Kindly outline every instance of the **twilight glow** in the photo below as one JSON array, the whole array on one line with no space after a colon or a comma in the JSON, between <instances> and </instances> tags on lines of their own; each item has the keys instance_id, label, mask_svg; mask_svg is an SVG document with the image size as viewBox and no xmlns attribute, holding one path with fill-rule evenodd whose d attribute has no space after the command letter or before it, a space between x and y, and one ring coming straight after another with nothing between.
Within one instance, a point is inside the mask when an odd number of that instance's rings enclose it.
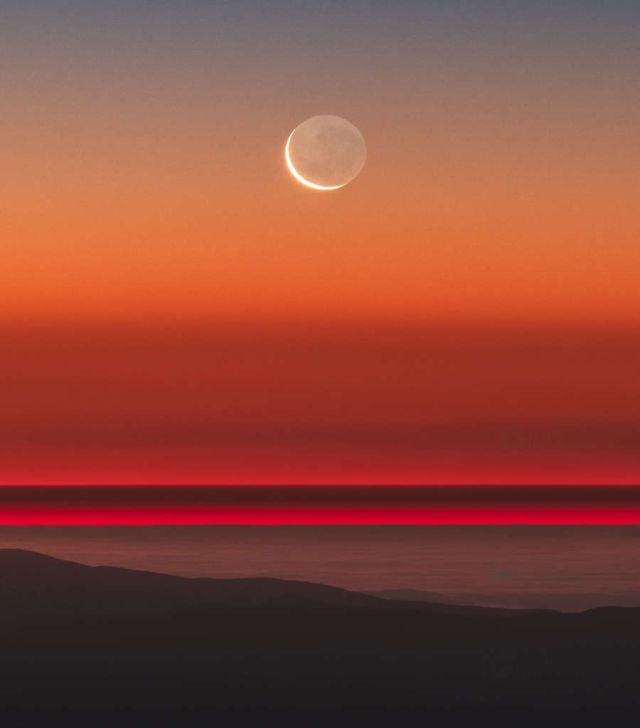
<instances>
[{"instance_id":1,"label":"twilight glow","mask_svg":"<svg viewBox=\"0 0 640 728\"><path fill-rule=\"evenodd\" d=\"M410 485L633 486L640 483L640 342L640 219L638 215L640 6L629 2L452 2L305 1L188 3L11 0L3 4L0 22L2 191L0 485L25 487L26 501L12 510L0 498L0 523L99 520L94 511L37 500L28 486L271 486ZM297 171L284 140L299 121L327 112L357 122L370 152L365 174L333 195L305 194L289 175L310 188L331 190ZM468 511L470 519L527 521L520 506ZM551 523L584 510L567 504L534 517ZM636 517L635 507L608 505L608 523ZM352 504L338 517L366 523L369 511Z\"/></svg>"}]
</instances>

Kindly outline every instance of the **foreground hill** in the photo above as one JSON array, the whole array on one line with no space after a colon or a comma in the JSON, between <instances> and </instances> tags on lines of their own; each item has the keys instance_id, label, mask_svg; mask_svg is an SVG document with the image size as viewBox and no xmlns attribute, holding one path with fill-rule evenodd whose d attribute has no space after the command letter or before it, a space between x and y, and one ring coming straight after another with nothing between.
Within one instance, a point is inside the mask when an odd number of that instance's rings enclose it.
<instances>
[{"instance_id":1,"label":"foreground hill","mask_svg":"<svg viewBox=\"0 0 640 728\"><path fill-rule=\"evenodd\" d=\"M283 725L388 725L397 723L453 725L510 723L563 725L603 714L627 720L640 709L640 609L604 608L577 614L486 609L387 600L321 585L270 579L192 579L107 567L90 567L20 550L0 550L0 720L8 726L62 725L179 726L222 724L255 726L268 720Z\"/></svg>"}]
</instances>

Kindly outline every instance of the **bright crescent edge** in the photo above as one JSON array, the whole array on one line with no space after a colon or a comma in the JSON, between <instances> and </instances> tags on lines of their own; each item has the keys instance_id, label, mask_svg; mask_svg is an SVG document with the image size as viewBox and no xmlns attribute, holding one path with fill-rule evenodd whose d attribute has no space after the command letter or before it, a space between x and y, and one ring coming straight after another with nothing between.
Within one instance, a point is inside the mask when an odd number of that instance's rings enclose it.
<instances>
[{"instance_id":1,"label":"bright crescent edge","mask_svg":"<svg viewBox=\"0 0 640 728\"><path fill-rule=\"evenodd\" d=\"M296 170L291 160L289 152L289 148L292 137L295 132L295 128L288 137L285 147L285 160L291 174L301 183L313 189L324 191L336 190L343 187L348 183L336 186L324 186L318 185L307 180Z\"/></svg>"}]
</instances>

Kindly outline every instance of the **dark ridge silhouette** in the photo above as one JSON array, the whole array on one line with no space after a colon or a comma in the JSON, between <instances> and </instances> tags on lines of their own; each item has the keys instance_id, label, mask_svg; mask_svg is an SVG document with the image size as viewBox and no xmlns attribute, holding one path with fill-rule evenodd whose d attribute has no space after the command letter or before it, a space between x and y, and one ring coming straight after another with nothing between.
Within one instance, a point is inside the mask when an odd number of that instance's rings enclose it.
<instances>
[{"instance_id":1,"label":"dark ridge silhouette","mask_svg":"<svg viewBox=\"0 0 640 728\"><path fill-rule=\"evenodd\" d=\"M439 593L412 589L383 589L367 591L363 593L382 599L407 602L415 602L432 607L435 610L448 613L469 614L481 614L487 616L521 616L529 613L552 612L558 610L544 609L498 607L481 606L476 604L462 604L452 605Z\"/></svg>"},{"instance_id":2,"label":"dark ridge silhouette","mask_svg":"<svg viewBox=\"0 0 640 728\"><path fill-rule=\"evenodd\" d=\"M556 589L551 596L543 591L518 593L510 592L494 592L490 591L458 593L454 596L418 589L393 588L364 591L369 595L385 599L447 605L454 603L462 607L474 606L504 613L520 614L526 611L535 611L582 612L612 603L612 596L599 592L587 592L583 591L559 593ZM637 608L640 604L640 597L635 590L616 593L615 598L619 606ZM555 606L547 606L551 600Z\"/></svg>"},{"instance_id":3,"label":"dark ridge silhouette","mask_svg":"<svg viewBox=\"0 0 640 728\"><path fill-rule=\"evenodd\" d=\"M505 610L384 599L322 585L274 579L192 579L111 567L91 567L22 550L0 550L0 718L6 726L157 726L260 725L268 721L281 725L423 725L437 721L437 725L559 725L606 716L608 720L630 720L640 709L640 609L607 607L570 615L551 611Z\"/></svg>"}]
</instances>

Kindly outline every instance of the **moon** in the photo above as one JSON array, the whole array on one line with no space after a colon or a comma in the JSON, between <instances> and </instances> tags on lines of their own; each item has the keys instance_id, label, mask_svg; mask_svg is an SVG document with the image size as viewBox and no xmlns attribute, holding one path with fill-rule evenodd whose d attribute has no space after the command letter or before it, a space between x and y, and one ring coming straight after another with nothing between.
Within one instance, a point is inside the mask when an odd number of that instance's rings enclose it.
<instances>
[{"instance_id":1,"label":"moon","mask_svg":"<svg viewBox=\"0 0 640 728\"><path fill-rule=\"evenodd\" d=\"M350 122L340 117L331 115L319 115L310 118L298 125L288 137L285 147L285 159L289 170L297 181L312 189L326 191L340 189L356 178L361 171L366 160L366 145L361 132Z\"/></svg>"}]
</instances>

